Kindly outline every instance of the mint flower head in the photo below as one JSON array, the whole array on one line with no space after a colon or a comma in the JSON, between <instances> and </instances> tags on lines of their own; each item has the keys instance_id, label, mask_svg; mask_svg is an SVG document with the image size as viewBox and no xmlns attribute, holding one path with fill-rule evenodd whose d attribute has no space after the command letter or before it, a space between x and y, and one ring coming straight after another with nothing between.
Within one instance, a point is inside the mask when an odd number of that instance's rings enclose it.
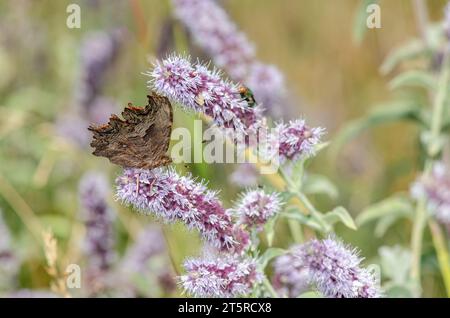
<instances>
[{"instance_id":1,"label":"mint flower head","mask_svg":"<svg viewBox=\"0 0 450 318\"><path fill-rule=\"evenodd\" d=\"M322 240L313 240L303 245L295 254L299 261L303 263L304 267L308 269L311 282L325 297L334 298L376 298L380 297L381 293L374 276L369 270L360 267L361 259L358 255L357 251L344 245L341 241L330 238Z\"/></svg>"},{"instance_id":2,"label":"mint flower head","mask_svg":"<svg viewBox=\"0 0 450 318\"><path fill-rule=\"evenodd\" d=\"M158 168L153 170L127 169L116 179L117 189L117 197L126 203L131 205L146 214L153 213L168 222L182 221L191 229L198 230L206 241L219 250L230 252L240 252L248 245L248 235L242 230L235 226L229 211L225 210L218 198L216 192L208 190L204 184L196 181L189 176L181 176L170 168Z\"/></svg>"},{"instance_id":3,"label":"mint flower head","mask_svg":"<svg viewBox=\"0 0 450 318\"><path fill-rule=\"evenodd\" d=\"M430 173L422 176L414 183L411 189L412 196L417 199L424 198L427 200L429 210L436 218L442 224L449 226L450 224L450 173L446 166L441 162L434 163L434 165Z\"/></svg>"},{"instance_id":4,"label":"mint flower head","mask_svg":"<svg viewBox=\"0 0 450 318\"><path fill-rule=\"evenodd\" d=\"M175 16L185 26L194 42L211 58L218 67L226 72L232 80L242 83L249 87L255 95L257 101L266 109L268 113L276 117L280 117L288 113L285 100L286 95L284 77L276 67L259 62L256 58L254 45L232 20L216 0L172 0Z\"/></svg>"},{"instance_id":5,"label":"mint flower head","mask_svg":"<svg viewBox=\"0 0 450 318\"><path fill-rule=\"evenodd\" d=\"M272 65L265 64L260 62L254 62L251 66L245 83L253 92L257 101L261 104L264 109L267 109L268 113L275 118L287 118L292 111L290 110L286 95L286 88L284 76L279 69Z\"/></svg>"},{"instance_id":6,"label":"mint flower head","mask_svg":"<svg viewBox=\"0 0 450 318\"><path fill-rule=\"evenodd\" d=\"M204 114L212 118L213 122L219 127L224 128L230 128L235 132L239 134L246 135L260 126L261 122L261 111L260 107L249 107L247 102L240 95L238 85L232 83L221 79L220 72L216 70L209 70L206 65L199 63L192 64L188 59L180 56L174 55L156 63L152 71L145 73L152 78L149 82L150 87L154 88L158 93L165 96L182 105L188 110Z\"/></svg>"},{"instance_id":7,"label":"mint flower head","mask_svg":"<svg viewBox=\"0 0 450 318\"><path fill-rule=\"evenodd\" d=\"M233 210L240 220L239 223L249 227L255 227L259 229L271 218L280 212L283 204L281 199L278 193L267 193L262 190L258 189L248 191L243 195L236 206Z\"/></svg>"},{"instance_id":8,"label":"mint flower head","mask_svg":"<svg viewBox=\"0 0 450 318\"><path fill-rule=\"evenodd\" d=\"M232 78L239 81L245 78L247 74L249 66L255 57L255 51L253 46L247 38L244 33L240 32L235 24L230 18L225 11L216 1L210 0L173 0L175 15L188 29L194 40L207 54L213 58L216 65L221 68L227 71Z\"/></svg>"},{"instance_id":9,"label":"mint flower head","mask_svg":"<svg viewBox=\"0 0 450 318\"><path fill-rule=\"evenodd\" d=\"M302 260L297 255L302 247L300 244L291 247L287 253L276 258L273 265L273 270L272 283L274 288L281 297L287 297L294 298L309 290L310 286L309 271L304 265Z\"/></svg>"},{"instance_id":10,"label":"mint flower head","mask_svg":"<svg viewBox=\"0 0 450 318\"><path fill-rule=\"evenodd\" d=\"M319 144L321 138L325 131L325 129L320 127L312 128L308 126L304 120L299 119L285 123L282 122L277 125L274 130L269 136L270 156L278 156L281 164L283 164L288 161L294 161L312 156L315 154L315 146Z\"/></svg>"},{"instance_id":11,"label":"mint flower head","mask_svg":"<svg viewBox=\"0 0 450 318\"><path fill-rule=\"evenodd\" d=\"M250 294L255 286L261 281L262 275L257 269L257 265L255 261L251 259L227 255L219 256L213 256L209 255L202 258L192 259L187 260L184 265L187 274L180 276L180 282L186 293L196 297L219 297L226 298L242 296Z\"/></svg>"}]
</instances>

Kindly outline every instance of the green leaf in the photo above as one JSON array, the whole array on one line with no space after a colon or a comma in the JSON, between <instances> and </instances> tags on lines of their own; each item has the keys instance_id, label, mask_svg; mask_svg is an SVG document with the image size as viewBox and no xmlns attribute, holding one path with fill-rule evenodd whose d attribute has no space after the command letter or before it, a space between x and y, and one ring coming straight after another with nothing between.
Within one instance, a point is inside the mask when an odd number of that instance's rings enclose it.
<instances>
[{"instance_id":1,"label":"green leaf","mask_svg":"<svg viewBox=\"0 0 450 318\"><path fill-rule=\"evenodd\" d=\"M293 190L293 192L298 191L301 189L303 180L304 172L304 166L305 160L299 160L293 164L291 175L293 177L290 180L294 189L290 189L291 191Z\"/></svg>"},{"instance_id":2,"label":"green leaf","mask_svg":"<svg viewBox=\"0 0 450 318\"><path fill-rule=\"evenodd\" d=\"M275 217L273 218L268 220L264 226L264 228L266 236L267 241L269 246L272 246L275 233L275 227L277 219L277 217Z\"/></svg>"},{"instance_id":3,"label":"green leaf","mask_svg":"<svg viewBox=\"0 0 450 318\"><path fill-rule=\"evenodd\" d=\"M356 13L353 24L353 40L356 44L360 44L364 38L365 35L368 29L366 21L367 21L367 7L371 4L377 3L379 1L377 0L364 0L362 1L361 1Z\"/></svg>"},{"instance_id":4,"label":"green leaf","mask_svg":"<svg viewBox=\"0 0 450 318\"><path fill-rule=\"evenodd\" d=\"M327 224L333 225L338 222L341 222L349 228L353 230L354 230L358 229L352 217L349 213L344 207L340 206L335 208L330 212L329 212L324 215L324 220L329 223Z\"/></svg>"},{"instance_id":5,"label":"green leaf","mask_svg":"<svg viewBox=\"0 0 450 318\"><path fill-rule=\"evenodd\" d=\"M391 90L401 88L407 86L417 87L421 87L427 89L434 89L436 86L436 81L434 77L429 73L424 71L416 70L408 71L397 75L394 79L390 81L389 86Z\"/></svg>"},{"instance_id":6,"label":"green leaf","mask_svg":"<svg viewBox=\"0 0 450 318\"><path fill-rule=\"evenodd\" d=\"M322 231L324 230L321 225L320 223L319 223L310 216L305 215L297 212L284 212L279 215L283 217L290 219L295 220L309 227L318 231Z\"/></svg>"},{"instance_id":7,"label":"green leaf","mask_svg":"<svg viewBox=\"0 0 450 318\"><path fill-rule=\"evenodd\" d=\"M399 214L394 214L392 215L387 215L379 219L376 224L374 231L375 236L379 238L382 238L386 233L388 229L396 223L399 218L403 217L403 215Z\"/></svg>"},{"instance_id":8,"label":"green leaf","mask_svg":"<svg viewBox=\"0 0 450 318\"><path fill-rule=\"evenodd\" d=\"M407 60L412 59L425 55L429 52L425 44L420 40L416 39L403 45L395 49L390 53L388 55L382 65L379 71L383 74L386 74L390 72L400 63Z\"/></svg>"},{"instance_id":9,"label":"green leaf","mask_svg":"<svg viewBox=\"0 0 450 318\"><path fill-rule=\"evenodd\" d=\"M407 196L394 196L381 201L367 208L360 213L356 219L356 224L360 226L383 217L396 215L400 216L407 217L412 215L414 209L412 204Z\"/></svg>"},{"instance_id":10,"label":"green leaf","mask_svg":"<svg viewBox=\"0 0 450 318\"><path fill-rule=\"evenodd\" d=\"M335 199L338 197L338 190L336 186L326 177L322 175L314 174L307 174L303 185L302 190L305 194L324 194L329 196L330 198Z\"/></svg>"},{"instance_id":11,"label":"green leaf","mask_svg":"<svg viewBox=\"0 0 450 318\"><path fill-rule=\"evenodd\" d=\"M339 132L333 142L330 152L331 156L335 159L342 146L365 130L377 125L400 120L412 120L423 123L423 120L421 114L421 108L416 101L403 100L387 103L382 106L377 108L364 117L350 122Z\"/></svg>"},{"instance_id":12,"label":"green leaf","mask_svg":"<svg viewBox=\"0 0 450 318\"><path fill-rule=\"evenodd\" d=\"M410 250L402 247L398 245L394 246L384 246L379 248L380 262L381 267L383 275L385 276L395 283L401 285L407 283L409 278L409 273L412 261L411 262L412 256Z\"/></svg>"},{"instance_id":13,"label":"green leaf","mask_svg":"<svg viewBox=\"0 0 450 318\"><path fill-rule=\"evenodd\" d=\"M259 261L258 262L261 266L263 270L273 258L277 257L286 253L286 250L279 248L269 248L259 257Z\"/></svg>"}]
</instances>

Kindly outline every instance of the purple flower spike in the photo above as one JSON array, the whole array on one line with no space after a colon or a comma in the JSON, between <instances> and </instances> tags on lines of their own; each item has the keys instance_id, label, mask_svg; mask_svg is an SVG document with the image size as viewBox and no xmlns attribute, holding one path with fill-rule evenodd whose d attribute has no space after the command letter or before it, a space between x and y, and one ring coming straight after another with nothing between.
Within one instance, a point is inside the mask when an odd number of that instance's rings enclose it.
<instances>
[{"instance_id":1,"label":"purple flower spike","mask_svg":"<svg viewBox=\"0 0 450 318\"><path fill-rule=\"evenodd\" d=\"M232 256L207 256L204 258L187 260L184 264L186 274L180 277L180 282L186 292L195 297L226 297L226 298L249 295L256 284L260 282L262 275L257 270L257 266L255 261L250 259L243 259Z\"/></svg>"},{"instance_id":2,"label":"purple flower spike","mask_svg":"<svg viewBox=\"0 0 450 318\"><path fill-rule=\"evenodd\" d=\"M176 102L181 104L189 110L207 115L212 118L215 124L222 128L230 128L238 134L247 135L249 131L253 131L259 127L261 123L261 111L260 107L249 107L247 103L240 95L238 85L222 80L219 71L215 70L209 70L206 65L198 63L192 65L188 59L174 55L154 65L154 70L145 74L151 77L149 84L152 87L159 93L168 97Z\"/></svg>"},{"instance_id":3,"label":"purple flower spike","mask_svg":"<svg viewBox=\"0 0 450 318\"><path fill-rule=\"evenodd\" d=\"M124 38L124 30L120 29L116 29L110 32L90 32L84 39L81 48L81 77L78 84L76 98L79 104L88 109L95 99L100 94L103 84L106 71L113 63L118 53Z\"/></svg>"},{"instance_id":4,"label":"purple flower spike","mask_svg":"<svg viewBox=\"0 0 450 318\"><path fill-rule=\"evenodd\" d=\"M253 92L257 101L275 118L286 118L291 111L287 108L285 82L284 77L281 73L275 66L264 64L256 61L251 67L247 78L245 82L246 84Z\"/></svg>"},{"instance_id":5,"label":"purple flower spike","mask_svg":"<svg viewBox=\"0 0 450 318\"><path fill-rule=\"evenodd\" d=\"M296 121L291 121L287 124L283 123L279 123L274 130L274 131L269 137L269 144L271 148L271 155L276 157L277 153L282 164L289 160L294 161L312 156L315 154L315 147L320 141L321 136L325 133L325 129L319 127L315 128L311 128L307 126L304 120L294 120Z\"/></svg>"},{"instance_id":6,"label":"purple flower spike","mask_svg":"<svg viewBox=\"0 0 450 318\"><path fill-rule=\"evenodd\" d=\"M189 228L198 230L204 239L219 250L231 252L241 252L248 244L248 235L241 229L235 226L229 212L224 209L215 192L208 190L204 184L197 182L189 176L180 176L173 169L158 168L153 170L126 169L122 175L116 179L117 189L117 197L146 214L153 213L170 223L181 219Z\"/></svg>"},{"instance_id":7,"label":"purple flower spike","mask_svg":"<svg viewBox=\"0 0 450 318\"><path fill-rule=\"evenodd\" d=\"M272 115L278 118L289 113L285 103L286 95L284 77L276 67L256 61L254 46L242 31L241 32L223 8L215 0L173 0L175 16L182 22L197 45L205 51L219 68L225 71L233 80L244 84L252 90L258 102Z\"/></svg>"},{"instance_id":8,"label":"purple flower spike","mask_svg":"<svg viewBox=\"0 0 450 318\"><path fill-rule=\"evenodd\" d=\"M304 265L301 259L296 256L299 252L302 245L296 245L290 248L289 252L276 258L273 265L274 271L272 279L272 284L280 296L294 298L309 290L309 282L310 282L308 269Z\"/></svg>"},{"instance_id":9,"label":"purple flower spike","mask_svg":"<svg viewBox=\"0 0 450 318\"><path fill-rule=\"evenodd\" d=\"M268 220L280 212L282 205L282 201L280 197L277 193L266 193L262 190L251 190L244 194L233 211L240 219L240 224L243 224L248 227L255 227L261 229Z\"/></svg>"},{"instance_id":10,"label":"purple flower spike","mask_svg":"<svg viewBox=\"0 0 450 318\"><path fill-rule=\"evenodd\" d=\"M355 249L351 249L345 246L340 241L329 238L321 241L313 240L303 245L295 254L309 271L311 281L316 287L325 297L334 298L376 298L380 297L381 293L374 276L371 272L366 269L360 267L361 259Z\"/></svg>"},{"instance_id":11,"label":"purple flower spike","mask_svg":"<svg viewBox=\"0 0 450 318\"><path fill-rule=\"evenodd\" d=\"M450 173L446 166L443 163L439 162L434 164L433 168L430 174L421 176L413 185L411 191L414 198L424 198L427 200L429 209L434 215L439 222L450 227Z\"/></svg>"},{"instance_id":12,"label":"purple flower spike","mask_svg":"<svg viewBox=\"0 0 450 318\"><path fill-rule=\"evenodd\" d=\"M12 245L11 233L10 233L9 229L3 219L2 212L0 209L0 290L9 289L14 287L18 272L20 264L19 260L15 254Z\"/></svg>"},{"instance_id":13,"label":"purple flower spike","mask_svg":"<svg viewBox=\"0 0 450 318\"><path fill-rule=\"evenodd\" d=\"M82 218L86 227L86 235L83 248L88 258L90 274L94 275L107 271L112 265L116 258L114 247L114 235L113 230L114 214L108 205L107 200L109 186L106 179L103 175L91 172L84 175L80 182L79 189L80 202L82 209Z\"/></svg>"},{"instance_id":14,"label":"purple flower spike","mask_svg":"<svg viewBox=\"0 0 450 318\"><path fill-rule=\"evenodd\" d=\"M206 53L213 58L216 65L221 68L227 71L234 80L241 81L246 77L249 67L255 57L254 47L246 37L244 33L240 32L234 22L230 19L225 11L218 5L216 1L206 0L173 0L173 3L176 17L188 28L196 43L205 50Z\"/></svg>"}]
</instances>

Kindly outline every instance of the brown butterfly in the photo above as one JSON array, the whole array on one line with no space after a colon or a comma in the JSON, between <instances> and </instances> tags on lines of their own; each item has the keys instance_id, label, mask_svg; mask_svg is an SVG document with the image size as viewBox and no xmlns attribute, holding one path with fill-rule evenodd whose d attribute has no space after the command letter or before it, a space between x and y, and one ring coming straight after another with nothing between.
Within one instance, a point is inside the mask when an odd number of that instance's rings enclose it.
<instances>
[{"instance_id":1,"label":"brown butterfly","mask_svg":"<svg viewBox=\"0 0 450 318\"><path fill-rule=\"evenodd\" d=\"M108 158L111 162L125 167L135 168L152 169L157 167L166 165L172 162L171 158L166 155L169 145L173 121L173 114L172 107L168 99L153 92L152 95L148 95L148 104L144 107L136 107L129 103L122 113L123 120L114 114L110 117L108 124L97 126L92 124L88 129L93 132L93 139L91 143L91 147L95 148L94 155Z\"/></svg>"}]
</instances>

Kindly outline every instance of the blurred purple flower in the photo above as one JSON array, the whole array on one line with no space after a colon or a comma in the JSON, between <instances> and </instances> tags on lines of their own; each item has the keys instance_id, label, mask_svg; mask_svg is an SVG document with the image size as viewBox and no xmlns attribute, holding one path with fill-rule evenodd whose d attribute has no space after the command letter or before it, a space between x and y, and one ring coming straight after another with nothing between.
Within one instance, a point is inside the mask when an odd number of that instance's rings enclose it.
<instances>
[{"instance_id":1,"label":"blurred purple flower","mask_svg":"<svg viewBox=\"0 0 450 318\"><path fill-rule=\"evenodd\" d=\"M155 64L153 70L146 73L150 77L149 86L155 88L157 92L170 98L176 102L181 104L189 110L204 114L212 118L215 124L222 128L232 128L234 132L245 135L257 129L261 123L261 110L258 106L254 107L249 107L247 103L240 95L238 85L222 80L219 71L215 70L208 70L206 65L198 63L192 65L190 61L183 57L175 55Z\"/></svg>"},{"instance_id":2,"label":"blurred purple flower","mask_svg":"<svg viewBox=\"0 0 450 318\"><path fill-rule=\"evenodd\" d=\"M325 129L320 127L314 128L307 126L304 120L295 120L288 123L279 123L269 137L270 156L279 156L280 163L282 164L289 160L294 161L312 156L315 154L315 147L320 141L321 136L325 133Z\"/></svg>"},{"instance_id":3,"label":"blurred purple flower","mask_svg":"<svg viewBox=\"0 0 450 318\"><path fill-rule=\"evenodd\" d=\"M163 254L166 250L166 245L161 230L154 226L150 225L143 229L137 238L135 243L128 249L123 259L121 266L122 270L130 274L138 272L144 272L148 266L148 262L152 257Z\"/></svg>"},{"instance_id":4,"label":"blurred purple flower","mask_svg":"<svg viewBox=\"0 0 450 318\"><path fill-rule=\"evenodd\" d=\"M55 125L55 129L58 135L66 140L79 147L85 147L88 145L90 137L89 131L86 128L90 125L89 121L76 112L72 110L67 113L62 114L56 121Z\"/></svg>"},{"instance_id":5,"label":"blurred purple flower","mask_svg":"<svg viewBox=\"0 0 450 318\"><path fill-rule=\"evenodd\" d=\"M280 71L275 66L256 62L252 64L249 74L245 82L248 87L253 91L257 102L261 104L263 108L267 110L272 117L277 118L287 117L290 112L287 108L288 103L286 101L286 91L284 78Z\"/></svg>"},{"instance_id":6,"label":"blurred purple flower","mask_svg":"<svg viewBox=\"0 0 450 318\"><path fill-rule=\"evenodd\" d=\"M283 203L279 194L275 192L271 193L267 193L264 191L259 189L257 190L251 190L246 192L241 198L237 204L232 210L239 218L239 223L248 227L255 227L260 230L268 220L280 212Z\"/></svg>"},{"instance_id":7,"label":"blurred purple flower","mask_svg":"<svg viewBox=\"0 0 450 318\"><path fill-rule=\"evenodd\" d=\"M84 112L78 112L74 110L62 115L58 120L56 125L58 133L63 137L73 142L80 147L84 147L89 144L90 134L87 129L90 124L99 124L107 122L112 113L118 108L115 102L109 98L100 96L96 98L89 107Z\"/></svg>"},{"instance_id":8,"label":"blurred purple flower","mask_svg":"<svg viewBox=\"0 0 450 318\"><path fill-rule=\"evenodd\" d=\"M276 258L273 265L274 273L273 272L272 283L274 288L281 297L288 297L293 298L297 297L310 289L309 280L309 273L302 260L295 255L300 253L299 251L303 245L296 245L290 248L289 252Z\"/></svg>"},{"instance_id":9,"label":"blurred purple flower","mask_svg":"<svg viewBox=\"0 0 450 318\"><path fill-rule=\"evenodd\" d=\"M226 70L234 80L241 81L246 77L249 67L255 56L254 47L246 37L244 33L240 32L234 22L230 20L226 12L218 5L216 1L208 0L172 0L176 17L186 26L197 44L205 50L207 54L213 58L215 63L218 67Z\"/></svg>"},{"instance_id":10,"label":"blurred purple flower","mask_svg":"<svg viewBox=\"0 0 450 318\"><path fill-rule=\"evenodd\" d=\"M213 60L216 65L228 73L233 80L245 84L254 92L256 99L270 114L278 118L286 114L286 103L282 100L286 98L284 78L280 71L275 67L261 63L256 60L254 47L244 33L240 31L221 6L215 0L173 0L175 16L185 25L196 44L204 50Z\"/></svg>"},{"instance_id":11,"label":"blurred purple flower","mask_svg":"<svg viewBox=\"0 0 450 318\"><path fill-rule=\"evenodd\" d=\"M444 14L445 12L444 23L444 30L448 40L450 41L450 3L449 1L445 7Z\"/></svg>"},{"instance_id":12,"label":"blurred purple flower","mask_svg":"<svg viewBox=\"0 0 450 318\"><path fill-rule=\"evenodd\" d=\"M101 96L95 98L90 106L87 114L87 118L90 124L101 124L107 122L111 115L118 108L115 101L107 97Z\"/></svg>"},{"instance_id":13,"label":"blurred purple flower","mask_svg":"<svg viewBox=\"0 0 450 318\"><path fill-rule=\"evenodd\" d=\"M0 209L0 290L4 290L12 288L17 277L16 277L18 273L20 264L19 261L12 248L11 234L6 224L3 219L2 212Z\"/></svg>"},{"instance_id":14,"label":"blurred purple flower","mask_svg":"<svg viewBox=\"0 0 450 318\"><path fill-rule=\"evenodd\" d=\"M187 274L180 277L180 283L188 294L198 297L235 297L248 295L256 285L261 281L262 275L257 269L257 265L255 261L251 259L240 258L228 255L224 256L215 256L210 255L197 259L189 259L183 264Z\"/></svg>"},{"instance_id":15,"label":"blurred purple flower","mask_svg":"<svg viewBox=\"0 0 450 318\"><path fill-rule=\"evenodd\" d=\"M229 178L229 181L234 184L241 187L252 187L258 185L259 176L259 172L255 165L250 163L243 163L238 165L238 166L232 173Z\"/></svg>"},{"instance_id":16,"label":"blurred purple flower","mask_svg":"<svg viewBox=\"0 0 450 318\"><path fill-rule=\"evenodd\" d=\"M82 178L79 185L79 191L81 211L81 217L86 227L86 232L83 244L83 249L87 258L89 275L96 276L100 276L109 270L116 259L116 254L114 250L114 243L115 245L113 224L114 220L114 214L107 202L107 198L109 191L107 180L103 175L93 172L88 172Z\"/></svg>"},{"instance_id":17,"label":"blurred purple flower","mask_svg":"<svg viewBox=\"0 0 450 318\"><path fill-rule=\"evenodd\" d=\"M104 84L104 80L106 72L112 65L118 53L121 43L124 38L124 30L120 29L116 29L109 32L98 31L89 33L83 40L81 47L80 58L80 77L76 86L74 107L60 117L56 123L56 131L63 137L73 142L80 147L86 147L89 143L90 135L86 129L90 124L106 122L111 114L114 113L117 106L112 100L101 96L101 91Z\"/></svg>"},{"instance_id":18,"label":"blurred purple flower","mask_svg":"<svg viewBox=\"0 0 450 318\"><path fill-rule=\"evenodd\" d=\"M311 281L324 296L330 298L377 298L381 296L381 292L374 276L375 275L368 270L360 267L361 259L356 250L346 246L340 241L330 238L322 240L313 240L304 244L301 248L297 249L295 255L298 259L308 269Z\"/></svg>"},{"instance_id":19,"label":"blurred purple flower","mask_svg":"<svg viewBox=\"0 0 450 318\"><path fill-rule=\"evenodd\" d=\"M434 165L430 173L422 176L415 182L411 188L411 194L415 199L425 198L427 201L429 209L434 215L438 221L445 225L450 226L450 173L446 166L441 162L434 163Z\"/></svg>"},{"instance_id":20,"label":"blurred purple flower","mask_svg":"<svg viewBox=\"0 0 450 318\"><path fill-rule=\"evenodd\" d=\"M109 32L103 32L101 31L89 33L83 40L81 47L80 57L81 63L81 74L77 89L76 98L77 103L85 108L89 108L92 103L100 93L102 88L106 71L111 66L115 59L119 50L120 45L124 38L124 31L121 29L116 29Z\"/></svg>"},{"instance_id":21,"label":"blurred purple flower","mask_svg":"<svg viewBox=\"0 0 450 318\"><path fill-rule=\"evenodd\" d=\"M127 249L119 268L120 275L122 279L128 282L129 288L134 289L133 279L146 279L147 283L153 282L148 287L144 296L147 297L154 296L160 296L160 292L167 294L172 292L176 286L174 274L168 265L167 253L167 249L163 235L160 229L153 225L149 225L140 232L134 244ZM139 295L139 291L135 290L132 294Z\"/></svg>"},{"instance_id":22,"label":"blurred purple flower","mask_svg":"<svg viewBox=\"0 0 450 318\"><path fill-rule=\"evenodd\" d=\"M117 197L126 203L131 205L146 214L154 213L166 221L171 222L182 220L189 228L198 230L204 239L215 247L223 251L234 252L239 252L248 246L248 235L241 229L236 227L229 212L224 209L215 192L208 190L204 184L196 181L189 176L180 176L173 169L158 168L153 170L125 169L122 175L116 179L117 191Z\"/></svg>"},{"instance_id":23,"label":"blurred purple flower","mask_svg":"<svg viewBox=\"0 0 450 318\"><path fill-rule=\"evenodd\" d=\"M52 292L47 290L31 289L20 289L20 290L12 292L5 297L10 298L60 298L61 296Z\"/></svg>"}]
</instances>

